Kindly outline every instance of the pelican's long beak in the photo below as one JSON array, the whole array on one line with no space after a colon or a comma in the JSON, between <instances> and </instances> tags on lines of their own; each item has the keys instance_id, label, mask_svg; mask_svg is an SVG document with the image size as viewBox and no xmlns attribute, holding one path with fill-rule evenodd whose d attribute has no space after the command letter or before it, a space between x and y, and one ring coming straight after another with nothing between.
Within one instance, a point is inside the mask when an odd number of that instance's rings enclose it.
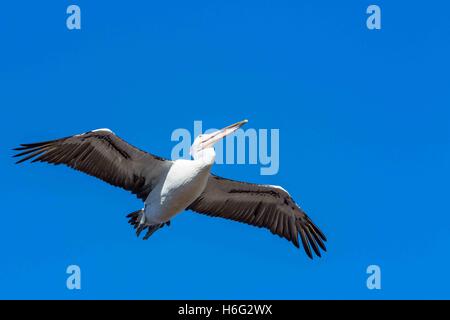
<instances>
[{"instance_id":1,"label":"pelican's long beak","mask_svg":"<svg viewBox=\"0 0 450 320\"><path fill-rule=\"evenodd\" d=\"M211 147L213 145L226 136L234 132L242 126L248 122L248 120L245 120L238 122L208 135L204 141L202 141L202 147L205 148Z\"/></svg>"}]
</instances>

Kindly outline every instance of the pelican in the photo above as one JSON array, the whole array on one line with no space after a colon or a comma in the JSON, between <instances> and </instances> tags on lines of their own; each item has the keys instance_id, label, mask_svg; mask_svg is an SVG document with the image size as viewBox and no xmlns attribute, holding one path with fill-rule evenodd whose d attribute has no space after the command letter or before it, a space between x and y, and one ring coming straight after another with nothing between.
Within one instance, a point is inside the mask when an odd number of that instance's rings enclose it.
<instances>
[{"instance_id":1,"label":"pelican","mask_svg":"<svg viewBox=\"0 0 450 320\"><path fill-rule=\"evenodd\" d=\"M33 162L44 162L56 165L64 164L74 169L98 178L114 186L120 187L134 194L143 201L143 208L127 215L130 224L135 228L137 236L146 230L143 239L147 239L156 231L166 225L170 225L171 219L182 211L189 210L213 217L219 217L269 229L272 233L291 241L298 249L300 237L303 247L309 258L313 259L313 252L320 257L321 249L326 252L326 237L301 208L296 203L286 190L278 186L255 184L227 179L211 174L211 168L215 160L214 144L243 126L248 120L244 120L209 134L200 134L194 141L190 149L191 160L182 159L171 161L140 150L120 138L108 129L99 129L54 140L20 145L14 157L19 157L17 164L29 160Z\"/></svg>"}]
</instances>

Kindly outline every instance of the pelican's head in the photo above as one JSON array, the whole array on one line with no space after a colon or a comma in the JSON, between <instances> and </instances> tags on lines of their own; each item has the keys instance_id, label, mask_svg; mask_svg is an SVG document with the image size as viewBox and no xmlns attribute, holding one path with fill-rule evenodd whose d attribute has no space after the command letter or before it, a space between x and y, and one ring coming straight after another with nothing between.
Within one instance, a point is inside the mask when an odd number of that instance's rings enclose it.
<instances>
[{"instance_id":1,"label":"pelican's head","mask_svg":"<svg viewBox=\"0 0 450 320\"><path fill-rule=\"evenodd\" d=\"M213 147L215 143L216 143L222 139L226 136L234 132L249 121L247 120L241 121L214 132L206 134L200 134L194 141L190 149L190 153L194 160L203 160L207 162L212 164L215 159L215 152Z\"/></svg>"}]
</instances>

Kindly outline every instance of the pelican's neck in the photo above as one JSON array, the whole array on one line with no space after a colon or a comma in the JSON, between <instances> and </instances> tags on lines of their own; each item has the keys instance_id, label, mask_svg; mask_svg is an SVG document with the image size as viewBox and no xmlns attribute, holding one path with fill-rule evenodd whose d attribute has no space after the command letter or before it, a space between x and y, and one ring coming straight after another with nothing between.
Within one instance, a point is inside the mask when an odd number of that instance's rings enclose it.
<instances>
[{"instance_id":1,"label":"pelican's neck","mask_svg":"<svg viewBox=\"0 0 450 320\"><path fill-rule=\"evenodd\" d=\"M214 148L206 148L192 154L192 156L195 161L199 161L204 163L206 165L210 165L214 164L216 154Z\"/></svg>"}]
</instances>

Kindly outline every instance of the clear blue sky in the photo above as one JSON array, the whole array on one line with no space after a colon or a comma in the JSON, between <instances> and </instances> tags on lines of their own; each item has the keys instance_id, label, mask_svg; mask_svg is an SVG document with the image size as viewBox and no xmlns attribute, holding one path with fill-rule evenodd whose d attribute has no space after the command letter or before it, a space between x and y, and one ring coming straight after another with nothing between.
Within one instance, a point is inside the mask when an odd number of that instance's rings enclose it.
<instances>
[{"instance_id":1,"label":"clear blue sky","mask_svg":"<svg viewBox=\"0 0 450 320\"><path fill-rule=\"evenodd\" d=\"M450 206L448 201L450 174L450 67L450 6L448 2L394 1L221 1L121 2L76 0L51 3L40 1L2 3L0 19L0 63L1 149L0 298L265 298L269 299L326 298L450 298ZM301 250L263 230L187 212L175 218L171 226L156 233L148 242L137 239L124 216L142 206L131 194L67 168L38 164L15 167L11 149L20 143L55 138L103 127L111 128L124 139L151 152L168 158L175 143L169 140L174 128L192 128L194 120L202 120L206 128L218 127L249 118L248 128L280 128L280 170L277 176L261 176L257 165L216 165L213 172L231 178L285 186L328 236L328 254L311 262ZM375 3L382 7L382 30L370 32L365 25L367 5ZM82 271L82 291L68 291L65 286L67 265L78 264ZM78 4L82 11L82 30L68 31L65 24L67 5ZM374 292L366 288L366 268L373 263L382 268L382 289Z\"/></svg>"}]
</instances>

